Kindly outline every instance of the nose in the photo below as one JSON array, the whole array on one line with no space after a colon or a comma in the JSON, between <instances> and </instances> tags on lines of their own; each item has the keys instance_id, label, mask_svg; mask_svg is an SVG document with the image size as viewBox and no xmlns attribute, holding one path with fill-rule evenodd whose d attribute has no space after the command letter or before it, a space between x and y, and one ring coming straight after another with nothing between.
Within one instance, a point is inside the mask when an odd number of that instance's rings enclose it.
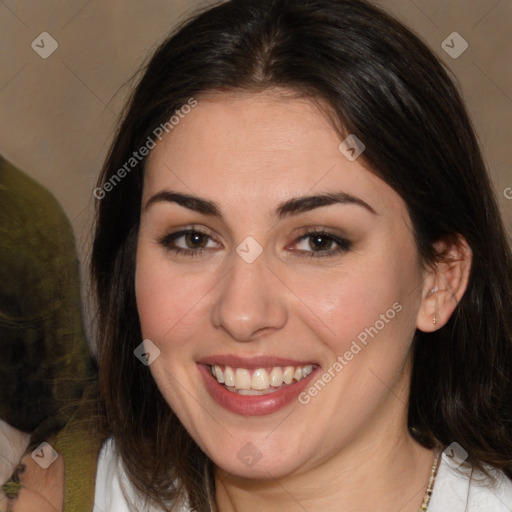
<instances>
[{"instance_id":1,"label":"nose","mask_svg":"<svg viewBox=\"0 0 512 512\"><path fill-rule=\"evenodd\" d=\"M242 342L255 340L283 328L288 320L288 310L283 286L267 265L262 254L255 262L248 263L234 253L232 267L217 288L217 295L211 311L213 326L225 330L234 340Z\"/></svg>"}]
</instances>

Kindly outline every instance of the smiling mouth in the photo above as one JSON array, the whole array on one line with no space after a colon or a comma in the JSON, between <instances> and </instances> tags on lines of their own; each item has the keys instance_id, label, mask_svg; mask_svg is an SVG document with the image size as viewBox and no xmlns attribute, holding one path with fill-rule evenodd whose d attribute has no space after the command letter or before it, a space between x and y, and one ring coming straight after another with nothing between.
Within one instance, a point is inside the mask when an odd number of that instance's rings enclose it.
<instances>
[{"instance_id":1,"label":"smiling mouth","mask_svg":"<svg viewBox=\"0 0 512 512\"><path fill-rule=\"evenodd\" d=\"M278 366L263 368L248 369L244 368L235 368L225 365L208 365L215 380L227 390L240 395L247 395L256 396L269 394L290 386L310 375L314 369L314 365L294 366Z\"/></svg>"}]
</instances>

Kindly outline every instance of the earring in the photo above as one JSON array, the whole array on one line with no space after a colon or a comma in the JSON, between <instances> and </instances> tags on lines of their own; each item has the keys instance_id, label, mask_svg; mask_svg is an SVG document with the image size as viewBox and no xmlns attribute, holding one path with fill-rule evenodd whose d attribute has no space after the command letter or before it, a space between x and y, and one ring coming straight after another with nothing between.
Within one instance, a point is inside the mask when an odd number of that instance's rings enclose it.
<instances>
[{"instance_id":1,"label":"earring","mask_svg":"<svg viewBox=\"0 0 512 512\"><path fill-rule=\"evenodd\" d=\"M436 287L434 288L429 292L428 296L430 296L437 292L438 290L438 288Z\"/></svg>"},{"instance_id":2,"label":"earring","mask_svg":"<svg viewBox=\"0 0 512 512\"><path fill-rule=\"evenodd\" d=\"M433 325L436 325L436 316L434 313L433 321Z\"/></svg>"}]
</instances>

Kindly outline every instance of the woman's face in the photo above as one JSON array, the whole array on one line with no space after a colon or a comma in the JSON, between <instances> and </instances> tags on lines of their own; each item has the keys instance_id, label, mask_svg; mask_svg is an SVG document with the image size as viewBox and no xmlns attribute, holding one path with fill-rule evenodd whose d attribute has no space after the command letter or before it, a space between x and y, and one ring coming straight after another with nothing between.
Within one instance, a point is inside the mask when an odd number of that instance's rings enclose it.
<instances>
[{"instance_id":1,"label":"woman's face","mask_svg":"<svg viewBox=\"0 0 512 512\"><path fill-rule=\"evenodd\" d=\"M410 370L409 351L424 290L423 274L404 202L387 184L366 169L359 158L351 162L339 148L342 139L312 102L273 93L226 95L203 98L152 151L147 164L136 264L136 295L143 336L157 346L161 353L149 367L158 387L189 433L218 466L235 475L258 478L299 474L350 451L376 448L381 441L406 432L406 410Z\"/></svg>"}]
</instances>

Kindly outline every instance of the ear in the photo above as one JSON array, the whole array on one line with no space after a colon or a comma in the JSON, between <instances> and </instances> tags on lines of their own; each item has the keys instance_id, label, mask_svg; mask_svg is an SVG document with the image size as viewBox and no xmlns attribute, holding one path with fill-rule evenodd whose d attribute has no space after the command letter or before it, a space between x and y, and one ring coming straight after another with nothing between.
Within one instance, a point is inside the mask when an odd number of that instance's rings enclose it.
<instances>
[{"instance_id":1,"label":"ear","mask_svg":"<svg viewBox=\"0 0 512 512\"><path fill-rule=\"evenodd\" d=\"M425 273L422 294L422 299L417 318L417 328L424 332L433 332L446 324L466 290L470 273L472 261L472 251L464 237L456 235L442 239L434 244L434 248L437 254L436 260Z\"/></svg>"}]
</instances>

